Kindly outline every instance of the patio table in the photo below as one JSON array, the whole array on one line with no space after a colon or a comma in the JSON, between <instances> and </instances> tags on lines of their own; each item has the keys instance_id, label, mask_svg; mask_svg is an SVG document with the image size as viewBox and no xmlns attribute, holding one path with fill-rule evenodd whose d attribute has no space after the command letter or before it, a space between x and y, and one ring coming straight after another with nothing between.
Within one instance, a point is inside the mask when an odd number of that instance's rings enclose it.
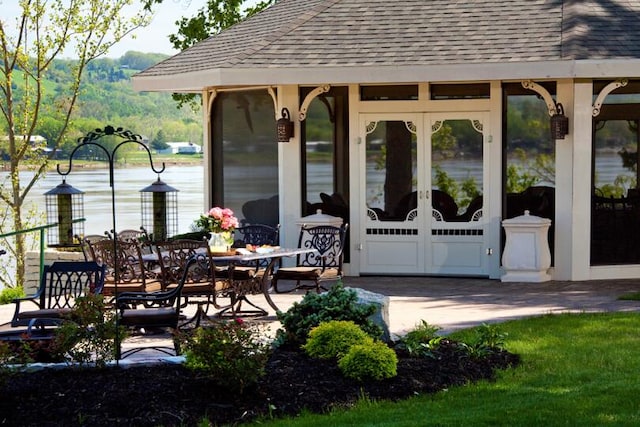
<instances>
[{"instance_id":1,"label":"patio table","mask_svg":"<svg viewBox=\"0 0 640 427\"><path fill-rule=\"evenodd\" d=\"M240 314L266 315L268 312L248 300L247 295L262 294L270 307L277 311L278 307L272 299L269 293L270 281L273 271L275 267L283 257L291 257L306 253L317 252L317 250L308 248L298 248L294 249L282 248L278 248L268 252L258 252L247 254L242 254L218 256L212 256L214 261L229 262L229 280L235 293L236 302L226 311L231 310L233 316ZM234 270L237 264L254 261L265 260L269 260L267 267L261 271L261 274L251 279L249 285L247 285L248 280L245 278L238 280L234 279ZM241 304L245 302L255 308L258 311L246 311L240 310Z\"/></svg>"},{"instance_id":2,"label":"patio table","mask_svg":"<svg viewBox=\"0 0 640 427\"><path fill-rule=\"evenodd\" d=\"M306 253L317 252L317 249L305 248L297 248L293 249L283 248L278 248L271 251L252 252L248 254L218 255L212 254L212 258L214 262L227 262L229 267L228 279L231 287L233 288L235 296L235 301L232 306L220 313L225 313L231 310L231 315L234 316L238 314L263 315L269 314L266 310L249 301L246 295L253 295L262 294L270 307L277 311L278 307L272 299L269 293L270 281L274 268L283 257L292 257ZM261 274L249 280L245 278L241 279L234 279L234 270L237 265L247 263L252 261L267 260L268 258L269 263L265 269L261 270ZM158 253L142 254L142 260L145 262L151 262L158 261ZM240 309L243 302L247 303L256 309L256 311L245 311ZM201 248L202 252L207 248Z\"/></svg>"}]
</instances>

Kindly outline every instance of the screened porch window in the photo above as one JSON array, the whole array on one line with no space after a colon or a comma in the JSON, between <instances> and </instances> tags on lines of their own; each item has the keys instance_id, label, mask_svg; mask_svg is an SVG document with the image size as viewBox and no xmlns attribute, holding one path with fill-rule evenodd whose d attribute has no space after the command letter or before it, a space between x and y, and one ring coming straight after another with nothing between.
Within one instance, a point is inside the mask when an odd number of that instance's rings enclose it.
<instances>
[{"instance_id":1,"label":"screened porch window","mask_svg":"<svg viewBox=\"0 0 640 427\"><path fill-rule=\"evenodd\" d=\"M521 84L504 84L503 89L503 100L506 117L504 118L503 147L504 152L503 157L503 219L521 216L527 210L533 215L553 220L548 235L548 240L553 262L554 250L555 202L555 145L550 134L550 116L545 102L534 92L523 88ZM555 82L540 83L554 97L556 91Z\"/></svg>"},{"instance_id":2,"label":"screened porch window","mask_svg":"<svg viewBox=\"0 0 640 427\"><path fill-rule=\"evenodd\" d=\"M266 90L254 90L252 91L222 92L216 97L212 114L212 140L211 179L212 197L215 205L231 208L243 223L257 223L275 225L279 223L278 200L278 149L273 102Z\"/></svg>"},{"instance_id":3,"label":"screened porch window","mask_svg":"<svg viewBox=\"0 0 640 427\"><path fill-rule=\"evenodd\" d=\"M640 110L640 82L630 82L627 86L616 89L607 96L599 115L593 118L592 171L591 252L591 265L640 264L640 247L637 242L640 237L640 195L639 182ZM600 92L608 82L594 82L594 100Z\"/></svg>"}]
</instances>

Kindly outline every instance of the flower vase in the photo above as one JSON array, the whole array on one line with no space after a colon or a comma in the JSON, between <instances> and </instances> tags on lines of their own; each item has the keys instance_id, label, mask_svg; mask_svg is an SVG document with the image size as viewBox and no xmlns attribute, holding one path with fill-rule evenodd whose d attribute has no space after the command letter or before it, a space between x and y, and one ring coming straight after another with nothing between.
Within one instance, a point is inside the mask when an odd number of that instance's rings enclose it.
<instances>
[{"instance_id":1,"label":"flower vase","mask_svg":"<svg viewBox=\"0 0 640 427\"><path fill-rule=\"evenodd\" d=\"M214 253L225 253L230 251L231 246L233 242L231 232L211 232L208 244L211 252Z\"/></svg>"}]
</instances>

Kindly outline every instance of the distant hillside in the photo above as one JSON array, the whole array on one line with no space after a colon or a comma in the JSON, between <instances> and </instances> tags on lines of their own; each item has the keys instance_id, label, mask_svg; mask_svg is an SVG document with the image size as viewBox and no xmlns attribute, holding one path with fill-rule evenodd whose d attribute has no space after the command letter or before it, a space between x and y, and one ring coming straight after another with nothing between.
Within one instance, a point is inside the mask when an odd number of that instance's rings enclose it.
<instances>
[{"instance_id":1,"label":"distant hillside","mask_svg":"<svg viewBox=\"0 0 640 427\"><path fill-rule=\"evenodd\" d=\"M119 59L107 58L96 59L87 66L83 80L83 86L65 146L65 151L74 145L76 138L96 128L101 128L109 124L131 130L154 142L186 141L201 144L202 133L201 114L186 106L179 110L170 93L134 92L130 80L131 76L165 59L168 55L129 51ZM44 83L47 98L53 98L56 92L64 91L70 82L70 69L73 65L73 60L55 60L48 71L47 79ZM51 142L60 124L54 110L47 111L54 103L42 103L46 107L35 133L41 135ZM21 96L21 85L14 85L17 99ZM20 81L21 73L16 73L13 81Z\"/></svg>"}]
</instances>

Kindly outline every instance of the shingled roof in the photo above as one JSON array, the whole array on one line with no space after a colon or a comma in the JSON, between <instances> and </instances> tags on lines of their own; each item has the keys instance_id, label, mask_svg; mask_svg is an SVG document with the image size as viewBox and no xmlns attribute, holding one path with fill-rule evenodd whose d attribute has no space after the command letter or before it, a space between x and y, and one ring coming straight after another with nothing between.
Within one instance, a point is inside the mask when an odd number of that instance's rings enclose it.
<instances>
[{"instance_id":1,"label":"shingled roof","mask_svg":"<svg viewBox=\"0 0 640 427\"><path fill-rule=\"evenodd\" d=\"M425 79L461 80L499 78L587 77L596 70L594 77L605 77L601 64L613 61L617 73L621 62L638 75L640 71L640 0L356 0L280 0L270 8L134 76L134 84L141 90L197 90L209 86L260 84L333 83L403 81L415 81L420 74ZM539 75L544 68L546 75Z\"/></svg>"}]
</instances>

